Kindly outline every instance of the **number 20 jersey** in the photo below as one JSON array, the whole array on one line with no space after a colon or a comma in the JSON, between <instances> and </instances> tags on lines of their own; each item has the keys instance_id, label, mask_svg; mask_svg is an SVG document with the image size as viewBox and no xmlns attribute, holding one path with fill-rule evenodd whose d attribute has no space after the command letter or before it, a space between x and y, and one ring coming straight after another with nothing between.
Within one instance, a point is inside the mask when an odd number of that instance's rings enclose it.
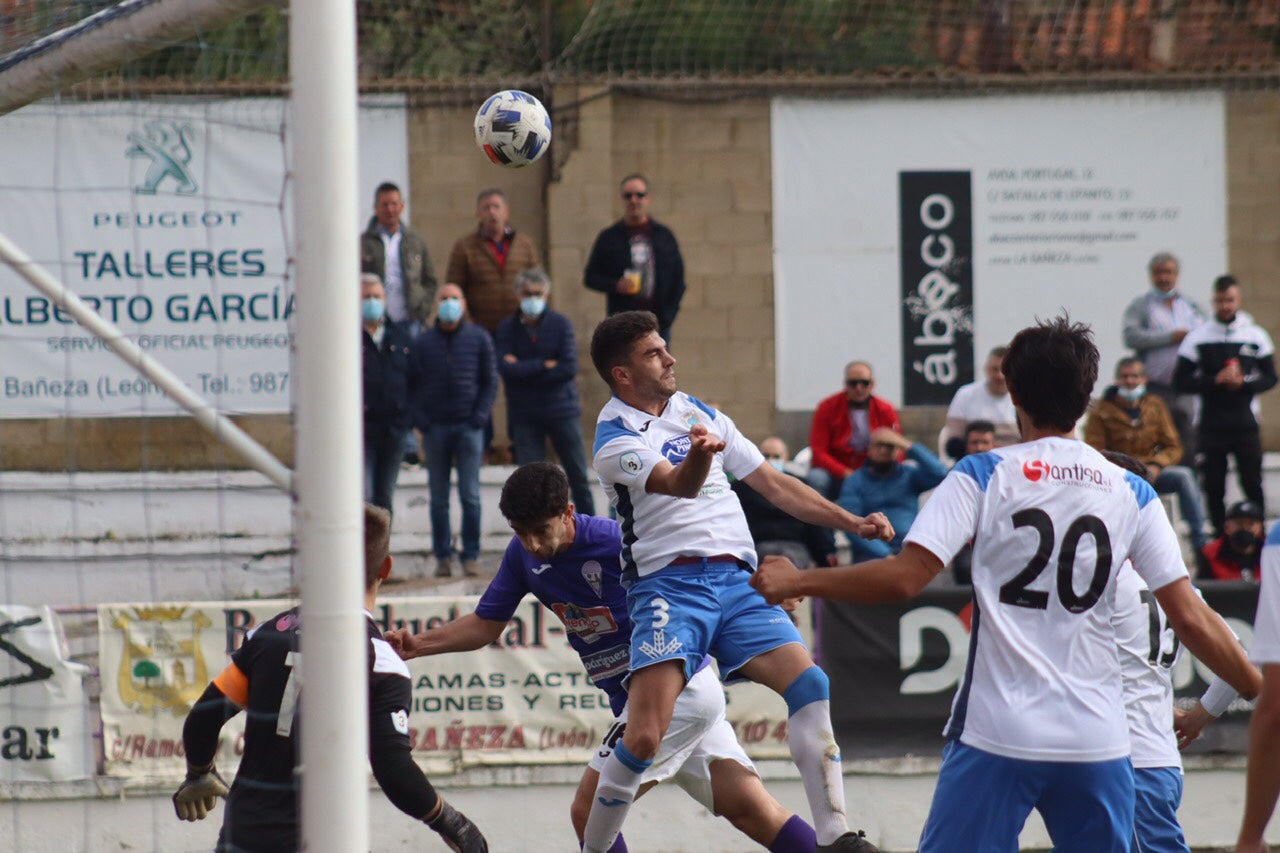
<instances>
[{"instance_id":1,"label":"number 20 jersey","mask_svg":"<svg viewBox=\"0 0 1280 853\"><path fill-rule=\"evenodd\" d=\"M973 540L973 610L968 658L945 734L970 746L1007 757L1037 761L1096 762L1125 757L1130 751L1112 615L1117 576L1126 558L1153 591L1186 576L1178 541L1152 488L1144 480L1106 461L1096 450L1074 439L1046 438L962 459L922 509L906 538L948 563L967 541Z\"/></svg>"}]
</instances>

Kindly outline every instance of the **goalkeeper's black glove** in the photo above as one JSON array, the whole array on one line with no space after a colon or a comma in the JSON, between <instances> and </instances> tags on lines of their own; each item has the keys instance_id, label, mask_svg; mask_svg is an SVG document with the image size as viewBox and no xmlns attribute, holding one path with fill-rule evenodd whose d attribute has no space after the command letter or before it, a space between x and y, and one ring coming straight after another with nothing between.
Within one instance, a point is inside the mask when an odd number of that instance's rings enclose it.
<instances>
[{"instance_id":1,"label":"goalkeeper's black glove","mask_svg":"<svg viewBox=\"0 0 1280 853\"><path fill-rule=\"evenodd\" d=\"M467 817L440 798L434 814L427 817L424 821L440 835L450 849L456 853L488 853L487 843L480 831Z\"/></svg>"},{"instance_id":2,"label":"goalkeeper's black glove","mask_svg":"<svg viewBox=\"0 0 1280 853\"><path fill-rule=\"evenodd\" d=\"M228 787L211 763L202 767L198 767L188 764L186 778L172 797L177 817L181 820L188 821L203 820L214 807L219 797L225 798L228 792Z\"/></svg>"}]
</instances>

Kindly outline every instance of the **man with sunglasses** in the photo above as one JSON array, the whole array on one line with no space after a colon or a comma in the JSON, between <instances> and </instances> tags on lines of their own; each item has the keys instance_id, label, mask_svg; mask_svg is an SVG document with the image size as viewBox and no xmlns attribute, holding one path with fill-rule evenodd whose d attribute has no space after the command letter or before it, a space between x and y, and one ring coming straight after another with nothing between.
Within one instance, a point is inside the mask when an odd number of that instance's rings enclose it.
<instances>
[{"instance_id":1,"label":"man with sunglasses","mask_svg":"<svg viewBox=\"0 0 1280 853\"><path fill-rule=\"evenodd\" d=\"M650 191L649 182L642 174L634 173L624 178L620 185L624 211L621 219L600 232L592 248L584 273L584 283L587 288L606 294L606 315L610 316L624 311L643 310L652 311L658 318L660 335L670 346L672 326L678 313L685 290L684 265L677 241L672 231L649 217Z\"/></svg>"},{"instance_id":2,"label":"man with sunglasses","mask_svg":"<svg viewBox=\"0 0 1280 853\"><path fill-rule=\"evenodd\" d=\"M866 461L872 433L883 426L902 432L897 410L888 402L872 394L875 386L871 365L864 361L854 361L845 366L845 389L822 400L814 412L810 431L811 467L807 480L808 484L829 500L837 500L843 481Z\"/></svg>"}]
</instances>

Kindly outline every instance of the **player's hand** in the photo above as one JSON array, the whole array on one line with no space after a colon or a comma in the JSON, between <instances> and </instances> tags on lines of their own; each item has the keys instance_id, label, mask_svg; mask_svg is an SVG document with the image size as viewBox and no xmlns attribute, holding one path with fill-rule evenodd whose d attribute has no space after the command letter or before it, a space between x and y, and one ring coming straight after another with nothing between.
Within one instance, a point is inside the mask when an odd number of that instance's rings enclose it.
<instances>
[{"instance_id":1,"label":"player's hand","mask_svg":"<svg viewBox=\"0 0 1280 853\"><path fill-rule=\"evenodd\" d=\"M402 659L409 660L418 656L414 647L414 634L406 628L388 630L384 635L384 639Z\"/></svg>"},{"instance_id":2,"label":"player's hand","mask_svg":"<svg viewBox=\"0 0 1280 853\"><path fill-rule=\"evenodd\" d=\"M703 424L695 424L690 430L689 434L691 442L689 453L698 452L709 456L721 451L726 447L726 442L718 437L711 434Z\"/></svg>"},{"instance_id":3,"label":"player's hand","mask_svg":"<svg viewBox=\"0 0 1280 853\"><path fill-rule=\"evenodd\" d=\"M1198 701L1188 712L1175 708L1174 713L1173 726L1176 736L1178 749L1183 750L1201 736L1206 725L1214 719Z\"/></svg>"},{"instance_id":4,"label":"player's hand","mask_svg":"<svg viewBox=\"0 0 1280 853\"><path fill-rule=\"evenodd\" d=\"M787 558L779 555L766 556L750 579L750 583L766 600L770 604L782 604L789 599L796 599L800 597L797 589L801 574L799 569Z\"/></svg>"},{"instance_id":5,"label":"player's hand","mask_svg":"<svg viewBox=\"0 0 1280 853\"><path fill-rule=\"evenodd\" d=\"M186 778L172 797L177 817L184 821L192 821L203 820L215 806L219 797L225 798L228 792L228 787L212 764L202 767L193 767L189 763Z\"/></svg>"},{"instance_id":6,"label":"player's hand","mask_svg":"<svg viewBox=\"0 0 1280 853\"><path fill-rule=\"evenodd\" d=\"M780 604L783 610L789 613L795 613L798 608L805 600L803 595L783 600Z\"/></svg>"},{"instance_id":7,"label":"player's hand","mask_svg":"<svg viewBox=\"0 0 1280 853\"><path fill-rule=\"evenodd\" d=\"M892 525L884 514L880 512L874 512L864 517L861 522L852 532L864 539L890 541L895 537L895 531Z\"/></svg>"}]
</instances>

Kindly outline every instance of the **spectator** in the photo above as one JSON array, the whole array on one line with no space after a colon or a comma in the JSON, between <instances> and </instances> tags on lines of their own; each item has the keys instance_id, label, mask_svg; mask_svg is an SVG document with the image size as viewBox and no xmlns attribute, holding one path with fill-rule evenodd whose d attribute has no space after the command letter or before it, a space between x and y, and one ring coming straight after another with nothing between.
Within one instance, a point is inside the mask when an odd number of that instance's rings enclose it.
<instances>
[{"instance_id":1,"label":"spectator","mask_svg":"<svg viewBox=\"0 0 1280 853\"><path fill-rule=\"evenodd\" d=\"M622 311L651 310L658 318L660 335L670 347L671 331L686 289L683 260L673 231L649 217L650 193L649 181L641 174L630 174L621 181L621 192L624 208L622 219L600 232L592 248L584 273L585 287L606 294L606 315L611 316Z\"/></svg>"},{"instance_id":2,"label":"spectator","mask_svg":"<svg viewBox=\"0 0 1280 853\"><path fill-rule=\"evenodd\" d=\"M1126 308L1123 317L1123 341L1143 362L1148 379L1148 391L1164 401L1172 416L1187 460L1192 462L1197 452L1193 427L1196 419L1196 401L1193 395L1179 393L1175 388L1174 376L1180 344L1189 332L1203 324L1205 317L1203 310L1176 290L1180 269L1179 260L1170 252L1159 252L1150 259L1148 267L1152 288L1132 301Z\"/></svg>"},{"instance_id":3,"label":"spectator","mask_svg":"<svg viewBox=\"0 0 1280 853\"><path fill-rule=\"evenodd\" d=\"M408 320L417 325L426 325L434 304L437 281L425 241L406 227L400 218L404 208L400 190L394 183L384 182L375 189L374 214L361 238L361 255L362 271L377 275L384 286L387 318L398 323Z\"/></svg>"},{"instance_id":4,"label":"spectator","mask_svg":"<svg viewBox=\"0 0 1280 853\"><path fill-rule=\"evenodd\" d=\"M776 554L784 555L800 568L837 565L837 557L832 538L826 534L824 528L804 522L778 508L741 480L734 480L731 485L742 506L758 557ZM771 436L760 442L759 448L766 461L776 469L792 476L797 476L786 468L788 453L786 443L779 437Z\"/></svg>"},{"instance_id":5,"label":"spectator","mask_svg":"<svg viewBox=\"0 0 1280 853\"><path fill-rule=\"evenodd\" d=\"M1204 547L1205 564L1199 578L1209 580L1240 580L1257 583L1260 579L1260 561L1265 534L1264 515L1260 506L1248 501L1233 503L1226 515L1224 535Z\"/></svg>"},{"instance_id":6,"label":"spectator","mask_svg":"<svg viewBox=\"0 0 1280 853\"><path fill-rule=\"evenodd\" d=\"M1001 367L1007 347L997 347L990 352L984 365L985 378L962 386L955 393L947 412L947 419L939 439L940 451L955 460L963 456L963 437L965 425L971 421L981 420L991 422L995 427L995 446L1007 446L1020 441L1013 404L1008 393Z\"/></svg>"},{"instance_id":7,"label":"spectator","mask_svg":"<svg viewBox=\"0 0 1280 853\"><path fill-rule=\"evenodd\" d=\"M514 287L515 276L523 270L542 266L536 245L529 236L516 230L509 224L510 210L505 194L501 189L489 188L481 191L477 197L478 229L457 239L451 250L446 279L459 285L467 303L472 321L494 335L501 322L518 309Z\"/></svg>"},{"instance_id":8,"label":"spectator","mask_svg":"<svg viewBox=\"0 0 1280 853\"><path fill-rule=\"evenodd\" d=\"M1200 394L1199 448L1203 456L1202 471L1208 508L1216 537L1224 534L1224 501L1228 453L1234 455L1241 488L1246 498L1265 511L1262 483L1262 450L1254 396L1273 387L1277 381L1271 336L1240 311L1242 292L1235 277L1223 275L1214 282L1215 318L1190 332L1179 347L1175 383L1178 390Z\"/></svg>"},{"instance_id":9,"label":"spectator","mask_svg":"<svg viewBox=\"0 0 1280 853\"><path fill-rule=\"evenodd\" d=\"M988 420L974 420L966 424L963 432L964 450L963 455L972 455L987 452L996 447L996 425Z\"/></svg>"},{"instance_id":10,"label":"spectator","mask_svg":"<svg viewBox=\"0 0 1280 853\"><path fill-rule=\"evenodd\" d=\"M407 376L411 337L407 323L394 322L386 317L384 287L376 274L364 273L361 277L363 368L363 388L365 495L367 501L390 511L400 468L406 436L409 432L408 389Z\"/></svg>"},{"instance_id":11,"label":"spectator","mask_svg":"<svg viewBox=\"0 0 1280 853\"><path fill-rule=\"evenodd\" d=\"M481 514L479 476L482 454L483 430L496 396L497 380L493 347L489 334L466 318L466 301L459 286L449 282L438 289L435 324L422 332L411 344L409 372L410 409L414 424L423 434L427 460L433 552L437 562L435 577L451 576L452 535L449 512L449 490L451 473L456 467L462 515L461 548L463 571L468 577L478 574Z\"/></svg>"},{"instance_id":12,"label":"spectator","mask_svg":"<svg viewBox=\"0 0 1280 853\"><path fill-rule=\"evenodd\" d=\"M921 444L911 442L890 427L879 427L872 434L866 462L844 481L837 503L851 513L863 515L879 512L887 517L895 532L894 538L887 542L880 540L872 541L849 537L853 563L898 553L919 509L919 498L921 494L934 488L946 477L947 469L935 455ZM909 463L903 463L897 458L904 450Z\"/></svg>"},{"instance_id":13,"label":"spectator","mask_svg":"<svg viewBox=\"0 0 1280 853\"><path fill-rule=\"evenodd\" d=\"M499 325L496 337L497 368L502 377L508 402L508 420L514 444L516 464L522 465L545 460L548 438L553 446L567 475L577 512L594 515L594 501L587 475L576 380L577 370L577 352L573 327L568 317L547 307L552 282L541 268L532 268L516 274L514 285L520 308Z\"/></svg>"},{"instance_id":14,"label":"spectator","mask_svg":"<svg viewBox=\"0 0 1280 853\"><path fill-rule=\"evenodd\" d=\"M814 412L810 434L811 468L807 479L810 486L832 501L838 495L843 481L866 460L872 432L883 426L901 432L898 414L890 403L872 394L875 386L871 365L864 361L852 361L845 367L845 390L822 400Z\"/></svg>"},{"instance_id":15,"label":"spectator","mask_svg":"<svg viewBox=\"0 0 1280 853\"><path fill-rule=\"evenodd\" d=\"M1100 451L1111 451L1127 455L1143 463L1148 479L1158 494L1177 494L1181 515L1188 525L1194 554L1200 555L1207 543L1200 492L1194 471L1178 463L1184 458L1180 440L1171 416L1162 399L1147 392L1145 368L1137 357L1124 357L1118 362L1115 371L1115 384L1106 389L1101 399L1094 402L1085 422L1084 437L1086 442Z\"/></svg>"}]
</instances>

